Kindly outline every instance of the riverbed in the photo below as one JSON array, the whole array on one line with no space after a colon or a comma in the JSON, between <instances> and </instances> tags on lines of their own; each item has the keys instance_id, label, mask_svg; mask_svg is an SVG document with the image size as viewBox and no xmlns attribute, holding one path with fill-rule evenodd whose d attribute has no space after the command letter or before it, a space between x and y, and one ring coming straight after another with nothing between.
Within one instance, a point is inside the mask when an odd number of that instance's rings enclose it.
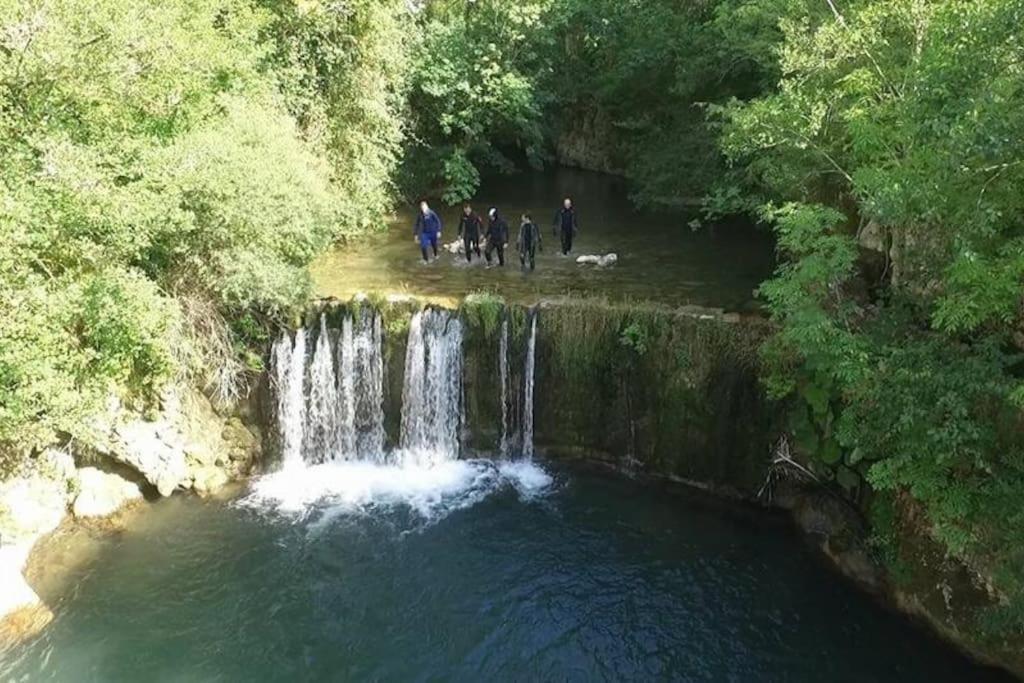
<instances>
[{"instance_id":1,"label":"riverbed","mask_svg":"<svg viewBox=\"0 0 1024 683\"><path fill-rule=\"evenodd\" d=\"M268 477L224 500L172 496L131 517L119 534L107 536L63 577L59 594L42 594L56 616L41 636L3 655L0 679L21 681L522 680L850 681L1003 681L999 674L979 667L905 620L885 610L823 566L781 514L719 502L687 489L668 490L593 471L552 464L452 461L427 472L360 464L331 464Z\"/></svg>"},{"instance_id":2,"label":"riverbed","mask_svg":"<svg viewBox=\"0 0 1024 683\"><path fill-rule=\"evenodd\" d=\"M493 177L485 181L472 205L482 218L491 205L499 208L511 227L506 267L486 269L482 258L468 264L463 256L442 251L438 261L425 266L411 235L415 209L407 205L374 233L339 246L320 258L312 269L318 295L346 299L359 292L402 293L456 300L471 292L495 291L514 303L532 303L540 298L570 294L604 297L614 300L645 300L670 304L720 307L734 312L755 308L754 289L771 274L774 263L774 243L768 231L742 219L702 221L698 210L663 212L637 210L630 201L625 181L615 176L563 168ZM521 214L528 211L541 227L543 243L534 272L522 271L514 246ZM571 257L561 256L552 228L552 218L566 195L574 199L581 225ZM444 223L442 242L456 242L459 208L433 203ZM617 264L605 268L575 263L577 255L617 254Z\"/></svg>"}]
</instances>

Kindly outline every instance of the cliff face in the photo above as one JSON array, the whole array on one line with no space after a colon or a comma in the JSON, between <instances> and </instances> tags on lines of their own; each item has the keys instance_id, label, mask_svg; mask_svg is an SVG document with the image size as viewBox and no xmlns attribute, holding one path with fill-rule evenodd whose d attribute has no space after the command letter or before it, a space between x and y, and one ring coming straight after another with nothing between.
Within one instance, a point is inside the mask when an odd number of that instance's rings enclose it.
<instances>
[{"instance_id":1,"label":"cliff face","mask_svg":"<svg viewBox=\"0 0 1024 683\"><path fill-rule=\"evenodd\" d=\"M618 134L609 116L602 110L596 107L581 106L571 115L565 117L563 125L555 137L555 152L558 163L570 167L619 175L624 173L623 156L619 148Z\"/></svg>"}]
</instances>

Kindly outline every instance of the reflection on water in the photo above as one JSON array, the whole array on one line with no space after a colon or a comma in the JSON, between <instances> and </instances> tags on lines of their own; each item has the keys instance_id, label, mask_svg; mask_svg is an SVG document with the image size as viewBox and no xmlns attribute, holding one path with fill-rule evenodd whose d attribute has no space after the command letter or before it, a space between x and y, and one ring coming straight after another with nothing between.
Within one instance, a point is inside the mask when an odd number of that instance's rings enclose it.
<instances>
[{"instance_id":1,"label":"reflection on water","mask_svg":"<svg viewBox=\"0 0 1024 683\"><path fill-rule=\"evenodd\" d=\"M651 299L675 305L691 304L741 310L752 307L752 290L770 274L773 264L773 241L768 233L740 220L708 224L695 232L689 225L697 214L641 212L631 206L623 181L612 176L568 169L496 177L485 183L472 204L482 217L490 205L498 206L510 225L510 252L506 268L485 269L479 260L468 266L463 257L443 252L439 262L424 266L412 238L413 208L406 208L384 231L328 253L313 266L318 295L347 298L360 291L386 293L400 291L429 297L460 298L471 291L494 290L508 299L528 303L541 297L574 293L620 299ZM521 214L528 211L542 228L543 248L534 273L522 273L514 246ZM580 230L571 259L560 256L551 223L564 195L574 199L580 218ZM612 253L619 255L618 265L603 269L575 264L576 255ZM444 222L443 242L456 241L459 207L446 208L434 203Z\"/></svg>"}]
</instances>

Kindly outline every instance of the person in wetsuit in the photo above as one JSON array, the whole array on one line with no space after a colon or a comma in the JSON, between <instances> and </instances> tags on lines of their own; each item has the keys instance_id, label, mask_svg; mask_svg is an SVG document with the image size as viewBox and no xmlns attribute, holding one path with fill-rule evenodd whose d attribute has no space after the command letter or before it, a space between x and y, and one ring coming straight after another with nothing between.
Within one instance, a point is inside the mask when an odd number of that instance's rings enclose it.
<instances>
[{"instance_id":1,"label":"person in wetsuit","mask_svg":"<svg viewBox=\"0 0 1024 683\"><path fill-rule=\"evenodd\" d=\"M525 270L527 261L532 272L535 268L535 261L536 253L541 247L541 233L539 227L534 223L530 214L522 214L521 221L517 242L517 248L519 252L521 264L521 268Z\"/></svg>"},{"instance_id":2,"label":"person in wetsuit","mask_svg":"<svg viewBox=\"0 0 1024 683\"><path fill-rule=\"evenodd\" d=\"M414 240L420 245L423 261L429 263L428 248L432 249L434 259L438 258L438 243L442 230L442 223L440 217L431 209L426 201L420 201L420 210L414 226Z\"/></svg>"},{"instance_id":3,"label":"person in wetsuit","mask_svg":"<svg viewBox=\"0 0 1024 683\"><path fill-rule=\"evenodd\" d=\"M561 242L561 251L563 255L567 255L571 252L573 244L573 239L578 231L578 225L577 216L571 198L564 198L563 206L555 213L553 225L555 235L560 236Z\"/></svg>"},{"instance_id":4,"label":"person in wetsuit","mask_svg":"<svg viewBox=\"0 0 1024 683\"><path fill-rule=\"evenodd\" d=\"M499 266L505 266L504 249L508 242L509 230L507 222L500 216L497 209L493 207L488 212L489 219L486 236L487 240L487 245L485 251L485 258L490 268L492 261L492 254L497 251Z\"/></svg>"},{"instance_id":5,"label":"person in wetsuit","mask_svg":"<svg viewBox=\"0 0 1024 683\"><path fill-rule=\"evenodd\" d=\"M468 262L472 262L472 254L474 251L479 259L481 257L480 240L480 236L482 229L482 222L478 215L474 213L470 204L466 203L463 208L463 214L460 219L459 226L459 235L463 240L465 255Z\"/></svg>"}]
</instances>

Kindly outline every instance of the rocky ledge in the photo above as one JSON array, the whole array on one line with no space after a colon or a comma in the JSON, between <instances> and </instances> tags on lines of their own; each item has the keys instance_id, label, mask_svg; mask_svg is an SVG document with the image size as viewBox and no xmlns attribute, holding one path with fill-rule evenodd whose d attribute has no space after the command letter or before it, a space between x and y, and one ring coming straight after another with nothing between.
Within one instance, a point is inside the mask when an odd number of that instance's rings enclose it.
<instances>
[{"instance_id":1,"label":"rocky ledge","mask_svg":"<svg viewBox=\"0 0 1024 683\"><path fill-rule=\"evenodd\" d=\"M220 415L202 393L188 388L174 387L164 392L158 412L144 416L111 397L106 413L95 423L97 438L87 447L76 444L68 447L48 449L31 460L20 472L0 483L0 586L0 644L25 637L46 625L52 617L22 575L33 546L40 538L56 529L69 513L78 519L107 517L137 502L189 491L205 496L249 472L259 460L262 448L259 428L245 424L245 411L233 410L229 416Z\"/></svg>"}]
</instances>

